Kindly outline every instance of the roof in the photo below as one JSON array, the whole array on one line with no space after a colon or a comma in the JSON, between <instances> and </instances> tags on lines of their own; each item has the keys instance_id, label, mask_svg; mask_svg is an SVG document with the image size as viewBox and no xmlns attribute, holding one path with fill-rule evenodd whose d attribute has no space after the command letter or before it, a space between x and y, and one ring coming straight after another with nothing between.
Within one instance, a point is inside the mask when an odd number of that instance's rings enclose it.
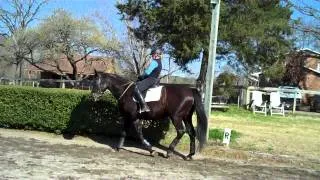
<instances>
[{"instance_id":1,"label":"roof","mask_svg":"<svg viewBox=\"0 0 320 180\"><path fill-rule=\"evenodd\" d=\"M304 66L304 68L305 68L319 75L320 75L320 71L317 70L309 67Z\"/></svg>"},{"instance_id":2,"label":"roof","mask_svg":"<svg viewBox=\"0 0 320 180\"><path fill-rule=\"evenodd\" d=\"M301 49L294 51L298 53L299 54L291 54L293 55L297 55L305 58L304 60L306 63L308 59L309 61L309 58L316 59L316 62L317 60L319 64L320 56L320 52L319 52L306 48L302 49ZM320 71L317 69L311 68L313 67L307 67L311 65L304 65L303 67L319 75L320 73ZM287 60L291 61L293 59L291 58L296 58L296 56L292 57L290 56L289 55Z\"/></svg>"},{"instance_id":3,"label":"roof","mask_svg":"<svg viewBox=\"0 0 320 180\"><path fill-rule=\"evenodd\" d=\"M297 52L302 52L307 54L310 55L318 57L320 57L320 52L316 51L306 48L302 49L297 50Z\"/></svg>"},{"instance_id":4,"label":"roof","mask_svg":"<svg viewBox=\"0 0 320 180\"><path fill-rule=\"evenodd\" d=\"M95 73L95 70L105 72L114 72L114 69L113 60L109 58L98 57L92 56L87 56L87 60L82 60L76 63L76 67L78 72L78 74L90 75ZM35 64L40 67L42 68L40 69L33 65L29 65L26 69L26 70L33 71L48 71L53 72L60 75L63 74L73 74L73 68L72 66L65 56L62 56L59 60L53 61L55 60L44 60L43 62ZM78 57L74 59L79 59L82 57L78 56L80 57Z\"/></svg>"}]
</instances>

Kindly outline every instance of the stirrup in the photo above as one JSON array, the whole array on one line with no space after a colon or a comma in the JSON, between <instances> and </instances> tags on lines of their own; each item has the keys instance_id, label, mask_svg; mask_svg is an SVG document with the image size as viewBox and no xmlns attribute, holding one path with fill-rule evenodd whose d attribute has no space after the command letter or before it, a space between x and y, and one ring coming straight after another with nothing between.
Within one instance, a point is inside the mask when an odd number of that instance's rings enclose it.
<instances>
[{"instance_id":1,"label":"stirrup","mask_svg":"<svg viewBox=\"0 0 320 180\"><path fill-rule=\"evenodd\" d=\"M139 111L140 114L144 112L150 112L151 111L149 107L147 106L146 105L144 109L143 107L144 111L143 112L141 107Z\"/></svg>"}]
</instances>

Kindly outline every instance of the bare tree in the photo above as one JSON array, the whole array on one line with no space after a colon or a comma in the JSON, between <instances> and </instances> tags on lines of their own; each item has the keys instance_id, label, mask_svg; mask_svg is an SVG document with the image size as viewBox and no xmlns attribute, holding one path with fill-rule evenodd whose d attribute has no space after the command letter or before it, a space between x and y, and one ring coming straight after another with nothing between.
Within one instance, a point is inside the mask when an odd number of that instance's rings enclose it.
<instances>
[{"instance_id":1,"label":"bare tree","mask_svg":"<svg viewBox=\"0 0 320 180\"><path fill-rule=\"evenodd\" d=\"M1 30L2 28L6 34L10 35L14 34L17 31L22 29L26 29L30 23L36 19L36 17L40 10L40 8L48 2L48 0L6 0L2 2L4 2L0 8L0 14Z\"/></svg>"},{"instance_id":2,"label":"bare tree","mask_svg":"<svg viewBox=\"0 0 320 180\"><path fill-rule=\"evenodd\" d=\"M288 85L299 86L299 84L305 77L306 73L304 70L304 64L306 57L306 55L302 52L294 52L289 55L286 60L287 62L285 69L285 72L283 78L283 82L284 82ZM304 84L301 85L304 86Z\"/></svg>"},{"instance_id":3,"label":"bare tree","mask_svg":"<svg viewBox=\"0 0 320 180\"><path fill-rule=\"evenodd\" d=\"M140 75L144 72L143 71L148 64L150 59L149 52L149 47L142 41L137 38L132 30L132 25L129 21L125 20L123 22L125 23L127 30L126 38L122 43L122 48L119 55L120 55L121 65L123 69L123 73L128 77L129 77L134 80L135 79Z\"/></svg>"},{"instance_id":4,"label":"bare tree","mask_svg":"<svg viewBox=\"0 0 320 180\"><path fill-rule=\"evenodd\" d=\"M288 5L292 7L303 15L309 17L310 21L311 22L302 21L295 23L294 28L295 29L311 35L313 36L315 40L320 41L320 9L316 8L317 6L313 5L316 4L320 5L320 0L301 0L297 1L289 0L284 0L287 4Z\"/></svg>"},{"instance_id":5,"label":"bare tree","mask_svg":"<svg viewBox=\"0 0 320 180\"><path fill-rule=\"evenodd\" d=\"M89 55L96 53L98 53L111 56L113 53L118 51L119 43L115 37L107 35L109 34L102 31L95 22L87 18L76 19L71 16L71 14L63 10L56 10L53 15L47 18L44 22L40 24L37 31L39 42L39 46L37 49L40 53L42 57L40 59L44 60L45 59L56 62L56 67L62 75L63 73L58 63L63 55L72 67L72 74L64 74L64 79L81 80L86 76L82 77L83 73L77 67L77 63L87 60ZM24 58L32 64L36 65L37 61L33 61L37 59L31 56L30 58L26 57Z\"/></svg>"},{"instance_id":6,"label":"bare tree","mask_svg":"<svg viewBox=\"0 0 320 180\"><path fill-rule=\"evenodd\" d=\"M0 6L0 29L2 33L6 36L8 41L9 39L13 43L9 43L13 54L9 60L12 63L16 65L16 69L19 70L19 77L22 78L22 67L23 57L30 52L25 46L25 37L28 33L25 32L32 21L36 20L36 18L40 10L49 0L3 0Z\"/></svg>"}]
</instances>

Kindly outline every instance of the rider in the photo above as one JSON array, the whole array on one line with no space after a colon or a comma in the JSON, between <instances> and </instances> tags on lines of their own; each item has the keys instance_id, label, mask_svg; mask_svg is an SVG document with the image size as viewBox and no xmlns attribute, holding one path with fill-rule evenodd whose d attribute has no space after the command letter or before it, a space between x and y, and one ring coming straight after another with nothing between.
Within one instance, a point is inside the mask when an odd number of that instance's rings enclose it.
<instances>
[{"instance_id":1,"label":"rider","mask_svg":"<svg viewBox=\"0 0 320 180\"><path fill-rule=\"evenodd\" d=\"M152 58L151 62L144 72L144 74L143 75L138 77L139 81L136 82L136 85L134 91L134 96L137 101L139 101L139 103L141 107L140 113L145 112L149 112L150 110L146 103L145 102L143 97L141 93L142 92L146 91L146 90L154 85L158 82L158 78L162 69L162 62L161 64L162 53L161 49L156 48L151 51L151 54Z\"/></svg>"}]
</instances>

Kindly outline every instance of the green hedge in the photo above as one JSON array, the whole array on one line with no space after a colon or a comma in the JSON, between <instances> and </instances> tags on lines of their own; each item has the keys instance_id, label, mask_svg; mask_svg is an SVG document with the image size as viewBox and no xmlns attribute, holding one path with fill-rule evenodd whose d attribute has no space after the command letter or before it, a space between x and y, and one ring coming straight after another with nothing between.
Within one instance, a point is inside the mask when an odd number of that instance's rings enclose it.
<instances>
[{"instance_id":1,"label":"green hedge","mask_svg":"<svg viewBox=\"0 0 320 180\"><path fill-rule=\"evenodd\" d=\"M70 132L75 134L85 132L100 134L101 133L109 135L111 134L115 135L119 134L121 125L120 116L118 111L117 102L111 94L106 94L101 101L94 102L89 98L90 92L88 91L68 89L54 89L38 88L15 86L0 86L0 127L39 130L51 132ZM152 136L151 140L157 141L164 137L164 133L168 128L168 121L163 121L166 123L152 123L145 131L154 133L145 136ZM162 134L160 136L157 132Z\"/></svg>"},{"instance_id":2,"label":"green hedge","mask_svg":"<svg viewBox=\"0 0 320 180\"><path fill-rule=\"evenodd\" d=\"M0 86L0 125L3 127L36 129L48 131L66 131L72 124L76 123L75 121L84 123L84 125L88 125L89 120L93 110L95 116L94 119L104 119L104 121L108 121L113 120L118 117L115 99L109 94L105 96L103 102L93 103L89 98L89 91L74 90L68 89L48 89L14 86ZM101 109L105 109L105 111L101 113Z\"/></svg>"}]
</instances>

